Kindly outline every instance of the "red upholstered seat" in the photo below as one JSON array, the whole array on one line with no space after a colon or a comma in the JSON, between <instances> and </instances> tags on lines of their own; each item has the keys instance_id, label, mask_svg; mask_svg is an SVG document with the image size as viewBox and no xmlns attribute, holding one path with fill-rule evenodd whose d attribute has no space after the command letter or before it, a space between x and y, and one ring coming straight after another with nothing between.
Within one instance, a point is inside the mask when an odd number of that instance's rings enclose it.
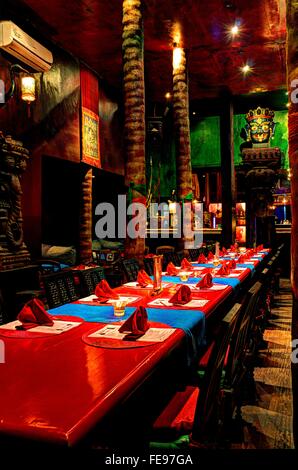
<instances>
[{"instance_id":1,"label":"red upholstered seat","mask_svg":"<svg viewBox=\"0 0 298 470\"><path fill-rule=\"evenodd\" d=\"M228 353L229 347L241 306L240 304L236 304L224 318L220 323L216 337L216 341L212 342L201 360L199 369L203 370L202 378L199 381L199 386L187 386L184 391L177 391L173 397L167 404L157 419L155 420L152 431L151 447L163 447L168 445L171 449L174 443L170 441L176 440L184 434L190 434L192 443L196 443L196 445L205 445L215 441L220 433L221 429L220 422L222 387L222 382L224 365L227 364Z\"/></svg>"},{"instance_id":2,"label":"red upholstered seat","mask_svg":"<svg viewBox=\"0 0 298 470\"><path fill-rule=\"evenodd\" d=\"M183 391L177 392L167 405L154 423L153 427L157 438L159 434L170 439L175 437L184 433L189 434L192 429L194 420L196 405L199 394L199 390L197 387L189 386Z\"/></svg>"},{"instance_id":3,"label":"red upholstered seat","mask_svg":"<svg viewBox=\"0 0 298 470\"><path fill-rule=\"evenodd\" d=\"M215 345L215 341L213 341L208 348L204 354L201 358L199 362L199 368L205 369L208 365L211 355L212 352ZM224 367L228 366L227 365L229 352L230 350L230 345L228 345L224 361Z\"/></svg>"}]
</instances>

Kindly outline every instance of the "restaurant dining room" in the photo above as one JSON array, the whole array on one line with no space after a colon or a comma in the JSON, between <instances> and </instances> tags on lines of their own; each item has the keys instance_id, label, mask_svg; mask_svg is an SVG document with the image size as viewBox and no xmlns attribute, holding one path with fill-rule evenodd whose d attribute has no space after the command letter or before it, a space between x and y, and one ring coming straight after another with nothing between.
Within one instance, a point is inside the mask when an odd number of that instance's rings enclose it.
<instances>
[{"instance_id":1,"label":"restaurant dining room","mask_svg":"<svg viewBox=\"0 0 298 470\"><path fill-rule=\"evenodd\" d=\"M44 462L55 455L93 457L97 464L135 467L173 464L209 466L216 463L227 469L247 463L256 467L277 464L278 468L294 459L298 438L298 221L298 3L293 0L108 0L5 0L0 3L0 456L9 449L9 457L33 460L40 454Z\"/></svg>"}]
</instances>

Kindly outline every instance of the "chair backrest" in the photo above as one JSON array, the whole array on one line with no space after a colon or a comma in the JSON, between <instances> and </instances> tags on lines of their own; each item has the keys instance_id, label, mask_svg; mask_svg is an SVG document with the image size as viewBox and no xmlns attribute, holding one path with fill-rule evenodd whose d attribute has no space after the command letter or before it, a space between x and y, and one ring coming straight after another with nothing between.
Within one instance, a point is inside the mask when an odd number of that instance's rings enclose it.
<instances>
[{"instance_id":1,"label":"chair backrest","mask_svg":"<svg viewBox=\"0 0 298 470\"><path fill-rule=\"evenodd\" d=\"M172 246L164 245L165 246L160 246L156 248L156 254L160 255L162 254L171 252L172 254L175 250L176 249Z\"/></svg>"},{"instance_id":2,"label":"chair backrest","mask_svg":"<svg viewBox=\"0 0 298 470\"><path fill-rule=\"evenodd\" d=\"M35 260L34 263L38 265L39 267L39 271L40 275L53 273L62 271L61 270L61 265L59 261L44 258L44 259Z\"/></svg>"},{"instance_id":3,"label":"chair backrest","mask_svg":"<svg viewBox=\"0 0 298 470\"><path fill-rule=\"evenodd\" d=\"M131 282L136 281L138 273L140 269L139 262L135 259L124 259L122 262L123 268L127 282Z\"/></svg>"},{"instance_id":4,"label":"chair backrest","mask_svg":"<svg viewBox=\"0 0 298 470\"><path fill-rule=\"evenodd\" d=\"M79 275L80 285L80 296L85 297L93 293L94 293L96 287L99 282L103 279L105 279L104 268L102 267L96 267L94 268L90 268L83 270L78 270L77 273L78 277Z\"/></svg>"},{"instance_id":5,"label":"chair backrest","mask_svg":"<svg viewBox=\"0 0 298 470\"><path fill-rule=\"evenodd\" d=\"M198 258L201 252L201 249L188 249L189 255L191 261L196 261Z\"/></svg>"},{"instance_id":6,"label":"chair backrest","mask_svg":"<svg viewBox=\"0 0 298 470\"><path fill-rule=\"evenodd\" d=\"M222 383L224 365L231 339L237 323L241 308L241 304L235 304L227 314L221 321L216 337L201 384L199 385L200 391L196 407L193 425L192 436L192 440L199 442L205 442L209 439L214 439L220 412L220 394Z\"/></svg>"},{"instance_id":7,"label":"chair backrest","mask_svg":"<svg viewBox=\"0 0 298 470\"><path fill-rule=\"evenodd\" d=\"M54 308L67 303L72 302L78 299L79 295L76 288L73 272L71 270L67 271L63 271L56 273L42 276L41 280L43 284L46 296L47 301L49 308Z\"/></svg>"},{"instance_id":8,"label":"chair backrest","mask_svg":"<svg viewBox=\"0 0 298 470\"><path fill-rule=\"evenodd\" d=\"M171 262L176 266L180 266L181 261L179 256L177 253L173 252L163 253L163 269L165 270L169 262Z\"/></svg>"},{"instance_id":9,"label":"chair backrest","mask_svg":"<svg viewBox=\"0 0 298 470\"><path fill-rule=\"evenodd\" d=\"M233 385L235 381L240 380L244 371L244 360L250 346L250 342L253 332L253 328L259 299L261 294L262 284L258 281L252 286L243 300L235 329L235 333L232 338L230 348L227 364L225 371L225 382L229 387Z\"/></svg>"},{"instance_id":10,"label":"chair backrest","mask_svg":"<svg viewBox=\"0 0 298 470\"><path fill-rule=\"evenodd\" d=\"M144 265L145 271L146 271L148 275L153 276L154 274L154 267L153 258L145 258L143 259Z\"/></svg>"}]
</instances>

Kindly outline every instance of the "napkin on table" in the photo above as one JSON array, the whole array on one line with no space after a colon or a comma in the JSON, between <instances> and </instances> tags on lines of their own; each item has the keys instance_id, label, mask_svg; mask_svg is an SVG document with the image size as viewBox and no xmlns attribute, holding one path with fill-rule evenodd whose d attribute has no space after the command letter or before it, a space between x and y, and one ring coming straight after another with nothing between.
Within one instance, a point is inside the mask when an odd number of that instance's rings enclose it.
<instances>
[{"instance_id":1,"label":"napkin on table","mask_svg":"<svg viewBox=\"0 0 298 470\"><path fill-rule=\"evenodd\" d=\"M203 276L203 277L196 285L196 287L205 288L209 288L213 286L212 277L211 273L209 272Z\"/></svg>"},{"instance_id":2,"label":"napkin on table","mask_svg":"<svg viewBox=\"0 0 298 470\"><path fill-rule=\"evenodd\" d=\"M230 269L236 269L236 263L235 259L231 259L233 260L230 260L227 264Z\"/></svg>"},{"instance_id":3,"label":"napkin on table","mask_svg":"<svg viewBox=\"0 0 298 470\"><path fill-rule=\"evenodd\" d=\"M207 263L207 259L203 253L201 253L198 258L197 262L200 264L205 264Z\"/></svg>"},{"instance_id":4,"label":"napkin on table","mask_svg":"<svg viewBox=\"0 0 298 470\"><path fill-rule=\"evenodd\" d=\"M223 266L218 270L216 274L219 275L228 275L230 274L230 270L229 265L228 267L225 263L225 265L221 265Z\"/></svg>"},{"instance_id":5,"label":"napkin on table","mask_svg":"<svg viewBox=\"0 0 298 470\"><path fill-rule=\"evenodd\" d=\"M186 269L193 268L192 264L185 258L183 258L183 260L181 262L181 267L182 269Z\"/></svg>"},{"instance_id":6,"label":"napkin on table","mask_svg":"<svg viewBox=\"0 0 298 470\"><path fill-rule=\"evenodd\" d=\"M237 260L237 263L242 264L246 261L246 256L244 255L240 255Z\"/></svg>"},{"instance_id":7,"label":"napkin on table","mask_svg":"<svg viewBox=\"0 0 298 470\"><path fill-rule=\"evenodd\" d=\"M150 277L146 272L145 270L141 269L138 273L137 278L137 282L141 287L145 287L148 285L153 283L152 279Z\"/></svg>"},{"instance_id":8,"label":"napkin on table","mask_svg":"<svg viewBox=\"0 0 298 470\"><path fill-rule=\"evenodd\" d=\"M169 262L167 266L166 271L169 275L177 275L178 273L178 271L174 264L171 262Z\"/></svg>"},{"instance_id":9,"label":"napkin on table","mask_svg":"<svg viewBox=\"0 0 298 470\"><path fill-rule=\"evenodd\" d=\"M150 325L148 322L148 318L146 309L142 306L139 306L134 312L123 324L119 329L119 332L123 333L126 332L131 334L132 335L141 335L143 334L149 329Z\"/></svg>"},{"instance_id":10,"label":"napkin on table","mask_svg":"<svg viewBox=\"0 0 298 470\"><path fill-rule=\"evenodd\" d=\"M210 250L207 257L208 260L213 260L214 258L214 256L212 252Z\"/></svg>"},{"instance_id":11,"label":"napkin on table","mask_svg":"<svg viewBox=\"0 0 298 470\"><path fill-rule=\"evenodd\" d=\"M39 299L35 298L26 303L16 318L22 323L22 327L18 327L26 330L38 326L38 325L53 326L54 323L51 317L44 308L44 305Z\"/></svg>"},{"instance_id":12,"label":"napkin on table","mask_svg":"<svg viewBox=\"0 0 298 470\"><path fill-rule=\"evenodd\" d=\"M99 298L95 300L102 299L119 299L119 295L112 290L108 283L105 279L102 279L97 285L95 289L95 295Z\"/></svg>"},{"instance_id":13,"label":"napkin on table","mask_svg":"<svg viewBox=\"0 0 298 470\"><path fill-rule=\"evenodd\" d=\"M189 302L192 298L191 290L190 290L189 286L185 285L181 285L180 287L173 296L169 299L169 303L183 305Z\"/></svg>"},{"instance_id":14,"label":"napkin on table","mask_svg":"<svg viewBox=\"0 0 298 470\"><path fill-rule=\"evenodd\" d=\"M211 273L212 268L205 268L201 271L199 272L202 274Z\"/></svg>"}]
</instances>

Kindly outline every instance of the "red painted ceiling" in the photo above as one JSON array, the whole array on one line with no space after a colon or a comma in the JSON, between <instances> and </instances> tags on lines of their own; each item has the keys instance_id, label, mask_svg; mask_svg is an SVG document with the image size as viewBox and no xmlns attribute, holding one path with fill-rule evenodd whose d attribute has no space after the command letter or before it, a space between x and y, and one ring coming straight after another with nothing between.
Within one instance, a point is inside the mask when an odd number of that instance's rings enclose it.
<instances>
[{"instance_id":1,"label":"red painted ceiling","mask_svg":"<svg viewBox=\"0 0 298 470\"><path fill-rule=\"evenodd\" d=\"M253 2L245 0L144 0L145 69L146 77L146 94L152 100L164 100L164 94L171 89L171 55L173 39L172 32L174 24L179 24L182 34L184 47L188 50L190 99L217 96L222 88L229 88L233 94L240 94L263 89L270 90L284 87L286 82L285 55L286 28L285 11L285 0L266 0ZM95 70L112 86L120 88L122 75L121 58L121 24L122 0L23 0L45 22L51 27L51 39L84 61ZM238 39L233 41L227 37L226 27L234 25L235 20L240 20L242 33ZM238 68L248 61L254 66L253 73L244 79Z\"/></svg>"}]
</instances>

